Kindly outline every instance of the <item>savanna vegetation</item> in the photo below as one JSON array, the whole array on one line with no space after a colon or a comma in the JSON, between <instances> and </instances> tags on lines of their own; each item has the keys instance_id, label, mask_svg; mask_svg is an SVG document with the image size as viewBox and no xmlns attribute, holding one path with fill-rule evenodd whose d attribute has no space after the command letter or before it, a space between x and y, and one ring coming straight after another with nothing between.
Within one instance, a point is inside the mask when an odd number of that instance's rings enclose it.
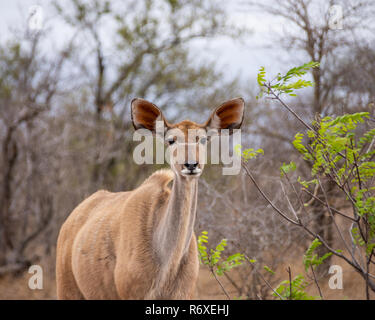
<instances>
[{"instance_id":1,"label":"savanna vegetation","mask_svg":"<svg viewBox=\"0 0 375 320\"><path fill-rule=\"evenodd\" d=\"M189 118L198 122L220 103L241 95L246 102L241 145L234 146L234 153L243 158L240 175L223 176L219 165L208 165L199 183L198 217L196 223L201 270L197 293L199 299L373 299L375 290L375 148L374 108L375 104L375 51L372 21L375 5L371 0L324 1L320 0L250 1L182 0L100 1L71 0L49 2L43 8L45 22L42 29L30 29L30 21L14 26L0 42L0 299L55 299L55 255L57 234L64 220L82 200L98 189L117 191L131 190L162 165L136 165L131 154L135 146L130 115L130 101L135 97L142 97L159 105L171 121ZM253 40L258 28L232 18L239 12L249 19L250 15L266 18L257 22L264 29L276 22L286 27L281 30L269 30L267 44L277 55L278 70L274 75L268 64L260 62L257 75L241 65L241 75L230 72L236 61L224 66L216 61L221 52L217 50L208 55L210 43L230 43L234 51L246 47L264 54ZM32 290L28 287L29 267L36 264L43 268L43 290ZM342 270L342 288L331 278Z\"/></svg>"}]
</instances>

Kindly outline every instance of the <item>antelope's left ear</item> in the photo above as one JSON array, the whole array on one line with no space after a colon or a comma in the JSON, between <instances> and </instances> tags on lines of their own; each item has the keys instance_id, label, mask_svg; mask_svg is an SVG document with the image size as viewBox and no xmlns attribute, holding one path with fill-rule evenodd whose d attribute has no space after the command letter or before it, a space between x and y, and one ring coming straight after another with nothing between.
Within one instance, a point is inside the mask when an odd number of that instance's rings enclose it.
<instances>
[{"instance_id":1,"label":"antelope's left ear","mask_svg":"<svg viewBox=\"0 0 375 320\"><path fill-rule=\"evenodd\" d=\"M243 98L237 98L228 101L222 104L218 107L213 112L208 120L205 125L207 131L211 129L215 129L219 131L222 129L230 129L231 134L233 129L239 129L242 124L244 116L244 108L245 104Z\"/></svg>"},{"instance_id":2,"label":"antelope's left ear","mask_svg":"<svg viewBox=\"0 0 375 320\"><path fill-rule=\"evenodd\" d=\"M131 115L133 124L135 129L139 129L144 128L152 131L154 135L156 132L156 121L164 121L164 124L167 128L168 124L166 120L165 120L161 111L157 106L150 102L146 100L138 98L134 98L131 103Z\"/></svg>"}]
</instances>

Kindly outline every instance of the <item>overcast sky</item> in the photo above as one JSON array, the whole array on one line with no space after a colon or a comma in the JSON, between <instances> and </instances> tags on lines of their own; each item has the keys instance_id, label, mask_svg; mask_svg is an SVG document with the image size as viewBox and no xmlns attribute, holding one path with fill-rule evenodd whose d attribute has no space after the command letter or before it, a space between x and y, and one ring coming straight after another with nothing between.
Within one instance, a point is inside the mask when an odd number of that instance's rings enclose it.
<instances>
[{"instance_id":1,"label":"overcast sky","mask_svg":"<svg viewBox=\"0 0 375 320\"><path fill-rule=\"evenodd\" d=\"M229 16L230 22L236 25L245 25L251 28L253 32L251 36L247 37L245 42L236 41L222 37L208 41L204 40L200 41L195 41L192 45L192 49L202 56L217 61L220 67L225 69L229 77L238 76L245 80L251 78L255 79L257 72L260 66L265 66L270 72L277 72L285 68L284 63L276 63L281 59L282 61L281 53L272 49L265 48L270 42L270 37L271 31L281 27L281 22L249 11L249 9L245 10L237 5L230 6ZM34 5L39 5L44 9L44 19L52 19L51 10L48 10L50 1L46 0L18 0L12 1L0 0L0 40L2 41L9 36L9 26L14 27L18 27L25 23L29 13L30 7ZM54 38L55 42L63 41L66 34L62 28L55 31ZM262 23L259 23L261 18Z\"/></svg>"}]
</instances>

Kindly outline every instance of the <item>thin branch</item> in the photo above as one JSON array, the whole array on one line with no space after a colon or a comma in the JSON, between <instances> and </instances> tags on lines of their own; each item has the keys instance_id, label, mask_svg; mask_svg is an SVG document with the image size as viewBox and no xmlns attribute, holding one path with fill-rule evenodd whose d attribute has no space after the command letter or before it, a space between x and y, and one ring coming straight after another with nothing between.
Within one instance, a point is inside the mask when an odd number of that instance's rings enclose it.
<instances>
[{"instance_id":1,"label":"thin branch","mask_svg":"<svg viewBox=\"0 0 375 320\"><path fill-rule=\"evenodd\" d=\"M263 276L255 267L250 261L251 260L248 256L244 254L246 261L250 264L253 269L265 283L273 292L275 294L282 300L286 300L278 293L277 293L271 285Z\"/></svg>"},{"instance_id":2,"label":"thin branch","mask_svg":"<svg viewBox=\"0 0 375 320\"><path fill-rule=\"evenodd\" d=\"M293 224L301 227L309 234L315 239L316 238L325 246L328 251L339 257L345 261L350 265L365 279L369 277L375 278L375 276L370 274L363 270L361 266L357 262L356 260L351 261L344 255L330 247L324 239L318 234L314 232L301 222L299 223L289 218L275 206L272 202L265 194L261 189L254 178L249 170L242 163L242 166L245 170L248 176L252 181L266 201L271 205L274 210L286 220ZM369 281L369 285L372 290L375 291L375 282Z\"/></svg>"},{"instance_id":3,"label":"thin branch","mask_svg":"<svg viewBox=\"0 0 375 320\"><path fill-rule=\"evenodd\" d=\"M321 289L319 285L316 277L315 272L312 265L310 265L310 266L313 276L314 281L318 289L319 293L320 296L322 300L324 299L322 293Z\"/></svg>"},{"instance_id":4,"label":"thin branch","mask_svg":"<svg viewBox=\"0 0 375 320\"><path fill-rule=\"evenodd\" d=\"M270 84L264 84L264 85L275 98L279 103L291 113L292 113L294 117L295 117L308 129L312 131L316 131L306 122L292 109L282 100L279 97L273 90Z\"/></svg>"},{"instance_id":5,"label":"thin branch","mask_svg":"<svg viewBox=\"0 0 375 320\"><path fill-rule=\"evenodd\" d=\"M315 195L308 190L309 189L303 188L302 187L302 191L308 194L313 198L319 202L323 205L327 207L327 204ZM354 222L358 222L358 220L348 216L343 213L337 209L336 209L332 207L331 206L331 210L340 215Z\"/></svg>"},{"instance_id":6,"label":"thin branch","mask_svg":"<svg viewBox=\"0 0 375 320\"><path fill-rule=\"evenodd\" d=\"M326 193L325 189L324 189L319 177L317 177L318 182L325 198L326 204L330 215L333 223L343 243L345 247L351 255L354 262L357 263L357 262L354 255L352 253L344 238L340 229L337 224L333 214L330 206L328 202L328 197Z\"/></svg>"},{"instance_id":7,"label":"thin branch","mask_svg":"<svg viewBox=\"0 0 375 320\"><path fill-rule=\"evenodd\" d=\"M222 290L228 299L228 300L232 300L231 299L229 295L220 281L217 277L212 267L210 267L210 270L213 275L215 279L218 283L220 286Z\"/></svg>"},{"instance_id":8,"label":"thin branch","mask_svg":"<svg viewBox=\"0 0 375 320\"><path fill-rule=\"evenodd\" d=\"M289 290L290 290L288 299L291 300L292 300L292 279L290 266L288 266L287 270L289 278Z\"/></svg>"},{"instance_id":9,"label":"thin branch","mask_svg":"<svg viewBox=\"0 0 375 320\"><path fill-rule=\"evenodd\" d=\"M291 223L295 225L299 226L301 225L300 222L297 222L291 219L286 215L278 208L273 204L273 203L267 196L260 187L253 176L249 169L242 163L242 166L245 170L247 174L254 184L258 190L261 194L267 201L272 207L275 211L285 219Z\"/></svg>"},{"instance_id":10,"label":"thin branch","mask_svg":"<svg viewBox=\"0 0 375 320\"><path fill-rule=\"evenodd\" d=\"M291 210L295 217L297 221L301 221L300 220L288 196L286 193L284 186L281 180L280 179L280 184L285 197Z\"/></svg>"},{"instance_id":11,"label":"thin branch","mask_svg":"<svg viewBox=\"0 0 375 320\"><path fill-rule=\"evenodd\" d=\"M224 272L224 275L231 284L233 285L240 295L241 295L241 289L236 283L227 273L228 272Z\"/></svg>"}]
</instances>

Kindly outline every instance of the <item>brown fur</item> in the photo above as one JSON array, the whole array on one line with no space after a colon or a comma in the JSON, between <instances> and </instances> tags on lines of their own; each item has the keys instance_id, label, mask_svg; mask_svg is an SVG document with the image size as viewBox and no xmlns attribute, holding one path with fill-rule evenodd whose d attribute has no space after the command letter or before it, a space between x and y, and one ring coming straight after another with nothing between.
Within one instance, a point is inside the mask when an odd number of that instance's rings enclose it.
<instances>
[{"instance_id":1,"label":"brown fur","mask_svg":"<svg viewBox=\"0 0 375 320\"><path fill-rule=\"evenodd\" d=\"M60 230L57 246L56 274L58 299L192 299L195 290L199 266L196 239L193 229L195 220L198 189L198 179L180 174L180 167L172 165L173 170L158 170L133 191L114 193L102 190L95 193L85 200L71 213ZM153 129L156 119L164 119L159 109L154 105L142 99L136 99L132 105L132 118L135 127ZM238 125L242 120L237 104L243 104L243 100L235 99L226 108L224 104L218 109L225 117ZM220 123L220 118L215 111L207 123L202 125L186 120L175 125L164 123L171 128L179 128L186 134L189 128L204 128L213 122ZM227 109L233 109L234 116L228 110L222 111L223 106ZM227 120L223 121L226 127L230 125ZM172 181L172 190L167 186Z\"/></svg>"},{"instance_id":2,"label":"brown fur","mask_svg":"<svg viewBox=\"0 0 375 320\"><path fill-rule=\"evenodd\" d=\"M105 191L98 191L80 204L72 213L66 221L61 229L58 241L57 264L56 268L59 299L78 299L82 298L91 299L153 299L157 298L168 299L182 299L191 298L194 292L194 287L198 273L197 252L194 235L191 242L188 251L179 264L175 266L163 290L155 288L155 280L161 266L152 250L152 231L159 221L166 207L171 192L167 185L173 178L173 172L169 170L162 170L156 172L139 187L131 192L112 193Z\"/></svg>"}]
</instances>

